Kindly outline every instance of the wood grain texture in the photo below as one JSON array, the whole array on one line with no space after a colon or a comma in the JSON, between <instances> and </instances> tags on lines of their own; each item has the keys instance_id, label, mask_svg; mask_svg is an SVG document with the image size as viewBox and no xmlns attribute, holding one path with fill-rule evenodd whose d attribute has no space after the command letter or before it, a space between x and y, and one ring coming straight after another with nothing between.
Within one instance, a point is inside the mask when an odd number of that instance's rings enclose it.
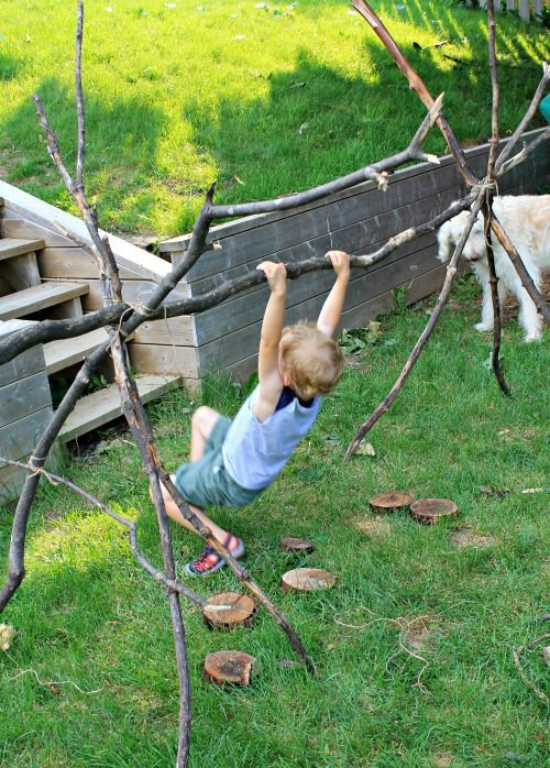
<instances>
[{"instance_id":1,"label":"wood grain texture","mask_svg":"<svg viewBox=\"0 0 550 768\"><path fill-rule=\"evenodd\" d=\"M13 460L19 460L23 457L30 455L38 442L53 415L53 409L50 405L9 424L0 427L0 455Z\"/></svg>"},{"instance_id":2,"label":"wood grain texture","mask_svg":"<svg viewBox=\"0 0 550 768\"><path fill-rule=\"evenodd\" d=\"M0 366L0 387L25 378L29 376L45 369L45 363L42 345L39 345L23 353L4 365ZM0 322L0 340L15 332L31 325L31 321L19 320L18 319L5 322Z\"/></svg>"},{"instance_id":3,"label":"wood grain texture","mask_svg":"<svg viewBox=\"0 0 550 768\"><path fill-rule=\"evenodd\" d=\"M163 375L175 374L185 377L196 378L198 374L197 353L195 347L184 347L172 345L155 345L130 342L129 347L130 359L135 369L143 373L156 373Z\"/></svg>"},{"instance_id":4,"label":"wood grain texture","mask_svg":"<svg viewBox=\"0 0 550 768\"><path fill-rule=\"evenodd\" d=\"M0 425L4 426L30 415L52 404L49 383L45 372L38 372L20 380L15 381L0 388Z\"/></svg>"},{"instance_id":5,"label":"wood grain texture","mask_svg":"<svg viewBox=\"0 0 550 768\"><path fill-rule=\"evenodd\" d=\"M83 295L88 291L87 285L83 283L45 283L40 285L5 296L0 299L0 320L9 320L38 312L42 310Z\"/></svg>"}]
</instances>

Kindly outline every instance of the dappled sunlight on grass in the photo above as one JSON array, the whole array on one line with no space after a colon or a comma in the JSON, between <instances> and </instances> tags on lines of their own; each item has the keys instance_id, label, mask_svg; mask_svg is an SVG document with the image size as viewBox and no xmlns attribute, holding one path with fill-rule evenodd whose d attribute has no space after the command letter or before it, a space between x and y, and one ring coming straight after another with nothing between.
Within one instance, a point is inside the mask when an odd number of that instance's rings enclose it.
<instances>
[{"instance_id":1,"label":"dappled sunlight on grass","mask_svg":"<svg viewBox=\"0 0 550 768\"><path fill-rule=\"evenodd\" d=\"M90 197L97 197L102 225L122 231L141 230L168 236L188 231L211 181L219 179L219 202L270 197L329 180L401 149L423 115L424 110L376 37L346 2L309 2L261 8L252 0L199 6L144 0L137 6L129 0L119 0L110 6L92 5L86 10L84 82L88 119L87 177ZM0 150L7 158L8 180L70 211L73 206L53 172L38 131L30 96L39 88L70 167L75 153L75 118L73 94L74 7L59 0L46 0L38 20L24 3L4 19L0 69L4 97L0 102ZM375 4L392 33L433 93L446 92L445 111L459 138L469 143L486 140L490 127L483 13L436 3ZM503 133L514 127L540 77L540 61L550 53L548 39L537 25L524 25L503 14L499 18L505 57L521 68L503 67ZM442 140L435 133L428 141L428 151L445 152ZM450 37L449 45L420 51L412 43L424 48Z\"/></svg>"}]
</instances>

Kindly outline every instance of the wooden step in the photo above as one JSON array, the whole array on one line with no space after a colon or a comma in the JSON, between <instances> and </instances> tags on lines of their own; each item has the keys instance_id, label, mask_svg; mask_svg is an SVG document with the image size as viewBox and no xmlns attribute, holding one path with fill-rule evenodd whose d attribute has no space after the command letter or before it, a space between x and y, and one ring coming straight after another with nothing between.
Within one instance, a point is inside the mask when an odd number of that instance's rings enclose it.
<instances>
[{"instance_id":1,"label":"wooden step","mask_svg":"<svg viewBox=\"0 0 550 768\"><path fill-rule=\"evenodd\" d=\"M82 398L67 420L59 435L59 441L66 442L75 439L90 431L99 427L120 416L122 412L118 386L114 384ZM164 375L142 374L135 377L142 400L146 402L158 397L168 390L176 386L181 378L177 375Z\"/></svg>"},{"instance_id":2,"label":"wooden step","mask_svg":"<svg viewBox=\"0 0 550 768\"><path fill-rule=\"evenodd\" d=\"M0 239L0 261L17 256L33 253L44 248L45 244L43 240L33 240L14 238L8 238Z\"/></svg>"},{"instance_id":3,"label":"wooden step","mask_svg":"<svg viewBox=\"0 0 550 768\"><path fill-rule=\"evenodd\" d=\"M5 320L22 317L86 294L89 286L85 283L69 283L47 282L0 298L0 320Z\"/></svg>"},{"instance_id":4,"label":"wooden step","mask_svg":"<svg viewBox=\"0 0 550 768\"><path fill-rule=\"evenodd\" d=\"M43 345L47 373L50 375L75 364L83 360L108 339L108 335L105 329L102 328L71 339L66 339L50 342Z\"/></svg>"}]
</instances>

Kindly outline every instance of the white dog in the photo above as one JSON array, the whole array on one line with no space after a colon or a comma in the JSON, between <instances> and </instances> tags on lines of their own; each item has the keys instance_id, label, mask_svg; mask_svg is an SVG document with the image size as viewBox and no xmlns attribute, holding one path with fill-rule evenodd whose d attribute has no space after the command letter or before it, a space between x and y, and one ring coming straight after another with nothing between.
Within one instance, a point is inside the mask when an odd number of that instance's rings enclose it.
<instances>
[{"instance_id":1,"label":"white dog","mask_svg":"<svg viewBox=\"0 0 550 768\"><path fill-rule=\"evenodd\" d=\"M550 195L532 196L496 196L493 205L493 211L518 251L536 287L540 292L542 272L550 269ZM525 331L525 342L541 339L543 322L533 302L524 288L510 259L493 233L492 239L498 285L499 302L502 308L508 291L515 295L519 303L519 321ZM468 262L483 290L482 319L475 327L479 331L492 331L494 322L489 270L485 249L483 216L479 214L464 248L462 258ZM464 211L455 217L444 223L438 233L439 250L438 257L441 262L447 262L465 227L470 212Z\"/></svg>"}]
</instances>

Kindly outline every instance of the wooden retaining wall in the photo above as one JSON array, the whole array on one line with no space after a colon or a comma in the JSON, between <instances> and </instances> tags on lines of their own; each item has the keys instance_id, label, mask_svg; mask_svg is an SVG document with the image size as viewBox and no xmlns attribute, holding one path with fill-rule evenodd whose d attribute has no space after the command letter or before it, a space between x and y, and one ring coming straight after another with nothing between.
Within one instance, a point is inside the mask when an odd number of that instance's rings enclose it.
<instances>
[{"instance_id":1,"label":"wooden retaining wall","mask_svg":"<svg viewBox=\"0 0 550 768\"><path fill-rule=\"evenodd\" d=\"M48 378L45 368L43 349L40 345L25 352L6 364L0 366L0 443L3 458L25 462L32 452L36 444L53 415L52 403ZM19 491L26 473L24 469L0 464L0 505L9 500ZM0 322L0 339L4 339L15 331L27 326L30 322L19 320Z\"/></svg>"},{"instance_id":2,"label":"wooden retaining wall","mask_svg":"<svg viewBox=\"0 0 550 768\"><path fill-rule=\"evenodd\" d=\"M45 248L36 254L42 281L80 282L88 284L88 294L82 297L84 312L102 307L97 264L91 255L57 231L55 222L89 242L89 236L82 221L12 186L0 181L0 198L5 199L0 214L0 232L3 237L37 238L45 241ZM135 370L142 373L181 374L191 389L196 388L198 379L193 317L145 322L138 330L129 346L132 364ZM119 238L109 235L112 248L120 268L123 285L123 299L135 305L143 303L170 269L166 261ZM188 295L188 287L182 282L171 295L182 297Z\"/></svg>"},{"instance_id":3,"label":"wooden retaining wall","mask_svg":"<svg viewBox=\"0 0 550 768\"><path fill-rule=\"evenodd\" d=\"M444 157L439 166L425 163L412 166L393 175L385 192L369 181L320 201L284 212L247 217L212 228L210 239L221 242L222 250L206 252L188 274L187 281L191 295L198 295L250 271L265 259L290 262L321 255L331 248L343 249L353 254L373 252L392 235L430 219L464 194L462 180L451 157ZM368 320L394 307L394 288L405 286L408 303L419 300L441 286L445 269L436 259L436 235L431 233L406 244L367 271L353 270L341 327L361 327ZM264 285L253 288L217 307L195 316L194 332L198 355L198 376L222 370L244 379L256 366L261 321L268 296L268 288ZM331 272L318 272L289 282L287 296L287 322L316 318L334 279ZM544 142L531 157L500 180L498 192L515 194L532 193L550 181L550 142ZM188 235L162 242L159 248L173 260L181 258L189 240ZM467 150L468 161L481 177L488 157L488 144ZM524 135L525 142L532 141L541 131L534 131Z\"/></svg>"}]
</instances>

